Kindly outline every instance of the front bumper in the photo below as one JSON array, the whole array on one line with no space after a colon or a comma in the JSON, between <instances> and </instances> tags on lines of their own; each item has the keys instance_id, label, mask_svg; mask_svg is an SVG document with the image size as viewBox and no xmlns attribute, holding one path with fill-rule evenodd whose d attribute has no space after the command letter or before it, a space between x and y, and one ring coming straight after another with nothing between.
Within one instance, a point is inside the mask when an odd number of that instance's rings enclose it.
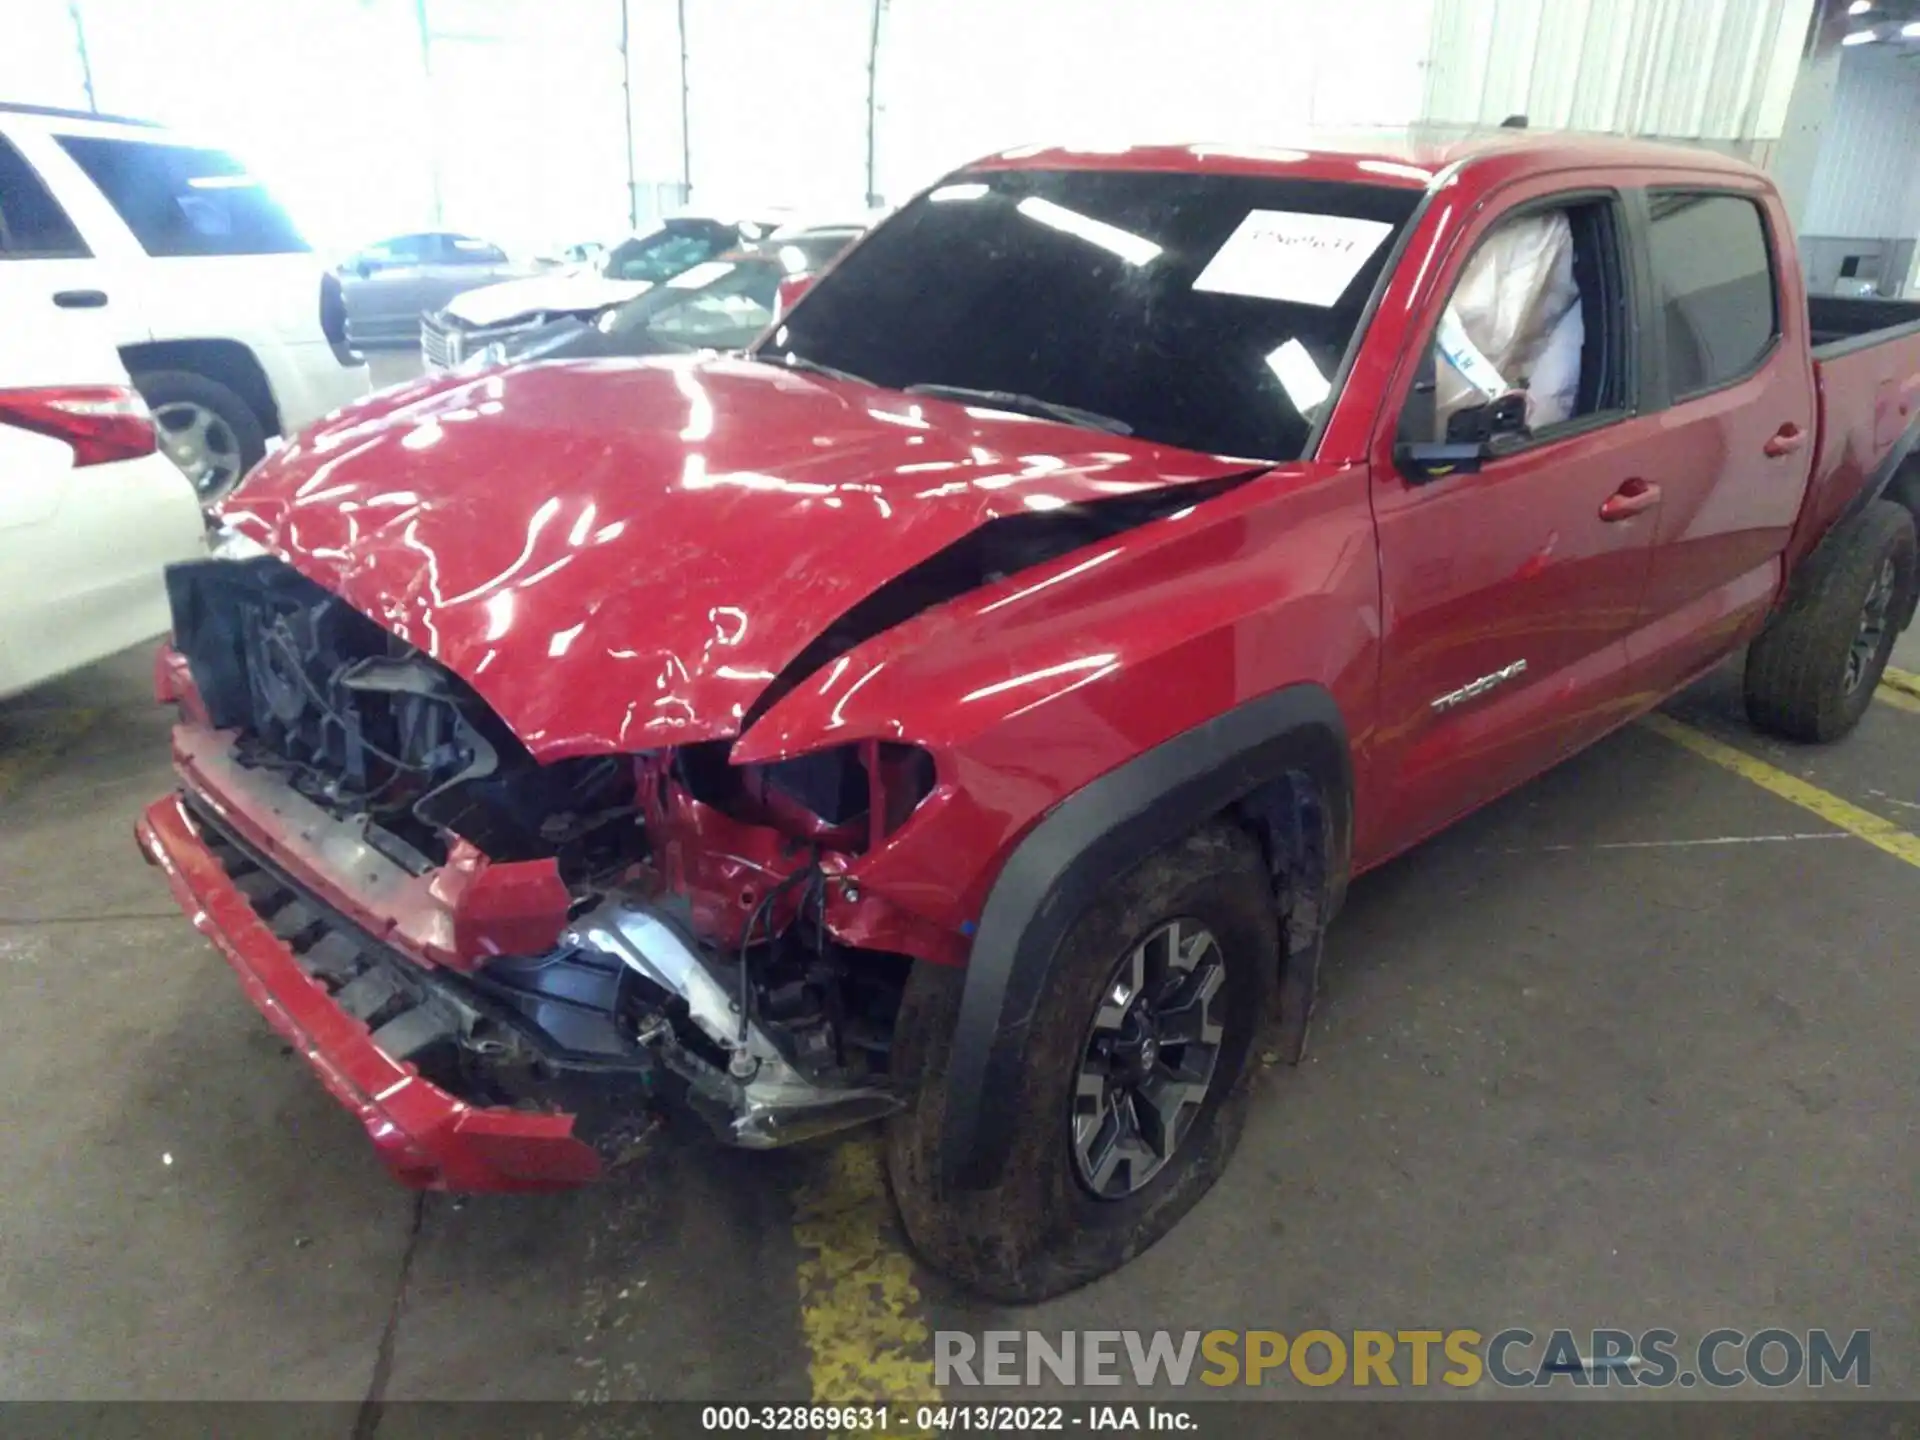
<instances>
[{"instance_id":1,"label":"front bumper","mask_svg":"<svg viewBox=\"0 0 1920 1440\"><path fill-rule=\"evenodd\" d=\"M604 1169L598 1151L577 1136L572 1114L473 1105L426 1080L413 1065L391 1059L375 1042L367 1026L343 1009L254 908L180 795L175 794L150 805L135 828L142 853L165 874L176 900L195 925L222 953L254 1005L309 1064L336 1099L359 1118L384 1163L400 1182L421 1189L524 1191L569 1188L598 1178Z\"/></svg>"}]
</instances>

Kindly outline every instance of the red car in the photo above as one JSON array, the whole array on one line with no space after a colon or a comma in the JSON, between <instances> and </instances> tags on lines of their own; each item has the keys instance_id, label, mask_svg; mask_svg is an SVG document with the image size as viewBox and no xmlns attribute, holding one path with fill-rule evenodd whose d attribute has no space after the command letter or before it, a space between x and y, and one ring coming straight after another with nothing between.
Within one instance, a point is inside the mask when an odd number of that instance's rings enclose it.
<instances>
[{"instance_id":1,"label":"red car","mask_svg":"<svg viewBox=\"0 0 1920 1440\"><path fill-rule=\"evenodd\" d=\"M1030 1300L1108 1272L1164 1234L1219 1175L1240 1131L1248 1060L1270 1015L1289 1055L1304 1044L1322 939L1350 879L1642 713L1748 642L1747 701L1758 724L1809 741L1850 728L1914 608L1920 308L1806 300L1783 205L1760 172L1702 152L1508 132L1464 141L1310 153L1206 147L1008 153L946 178L857 243L744 359L564 361L426 381L353 406L268 459L226 505L227 555L170 572L175 627L157 689L178 707L178 790L145 812L139 842L263 1009L412 1185L525 1189L585 1182L622 1158L638 1111L689 1104L733 1144L771 1147L884 1116L898 1206L925 1259L989 1295Z\"/></svg>"}]
</instances>

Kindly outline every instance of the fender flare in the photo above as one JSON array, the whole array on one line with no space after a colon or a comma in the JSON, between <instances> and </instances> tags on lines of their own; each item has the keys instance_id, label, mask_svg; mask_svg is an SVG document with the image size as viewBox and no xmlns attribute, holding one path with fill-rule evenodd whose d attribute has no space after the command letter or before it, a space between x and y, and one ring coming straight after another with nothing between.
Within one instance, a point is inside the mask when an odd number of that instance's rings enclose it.
<instances>
[{"instance_id":1,"label":"fender flare","mask_svg":"<svg viewBox=\"0 0 1920 1440\"><path fill-rule=\"evenodd\" d=\"M984 1190L995 1185L1006 1164L1022 1066L1036 1009L1052 978L1060 944L1106 881L1130 869L1165 844L1230 809L1268 783L1301 771L1314 778L1328 847L1315 912L1323 924L1346 885L1352 830L1352 765L1346 727L1332 695L1318 684L1297 684L1257 697L1189 729L1096 779L1058 805L1015 847L988 894L971 952L949 1058L940 1168L945 1185L956 1190Z\"/></svg>"},{"instance_id":2,"label":"fender flare","mask_svg":"<svg viewBox=\"0 0 1920 1440\"><path fill-rule=\"evenodd\" d=\"M1898 439L1872 470L1858 491L1835 516L1832 522L1788 573L1767 619L1770 625L1804 590L1834 540L1876 500L1888 498L1908 509L1913 516L1916 530L1920 530L1920 471L1907 471L1908 461L1920 460L1920 414L1916 414ZM1914 600L1897 626L1902 633L1913 623L1915 609L1920 607L1920 588L1916 589Z\"/></svg>"}]
</instances>

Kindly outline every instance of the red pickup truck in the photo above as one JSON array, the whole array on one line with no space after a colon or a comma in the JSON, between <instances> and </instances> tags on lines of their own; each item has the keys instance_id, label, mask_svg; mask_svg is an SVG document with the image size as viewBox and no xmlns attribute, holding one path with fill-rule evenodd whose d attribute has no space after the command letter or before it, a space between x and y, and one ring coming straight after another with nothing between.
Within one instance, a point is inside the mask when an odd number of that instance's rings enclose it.
<instances>
[{"instance_id":1,"label":"red pickup truck","mask_svg":"<svg viewBox=\"0 0 1920 1440\"><path fill-rule=\"evenodd\" d=\"M768 1147L882 1119L903 1223L926 1260L991 1296L1031 1300L1112 1270L1167 1231L1218 1176L1240 1133L1250 1053L1304 1044L1323 937L1350 879L1647 710L1744 645L1751 718L1784 736L1828 741L1855 723L1915 602L1920 306L1807 300L1779 196L1753 168L1685 149L1515 133L1334 151L1211 147L1009 151L943 179L850 249L745 357L515 365L393 389L341 412L269 458L226 505L222 556L172 569L173 637L156 666L159 697L178 706L178 790L145 811L138 842L244 985L410 1185L526 1189L578 1183L644 1158L636 1116L698 1113L729 1143Z\"/></svg>"}]
</instances>

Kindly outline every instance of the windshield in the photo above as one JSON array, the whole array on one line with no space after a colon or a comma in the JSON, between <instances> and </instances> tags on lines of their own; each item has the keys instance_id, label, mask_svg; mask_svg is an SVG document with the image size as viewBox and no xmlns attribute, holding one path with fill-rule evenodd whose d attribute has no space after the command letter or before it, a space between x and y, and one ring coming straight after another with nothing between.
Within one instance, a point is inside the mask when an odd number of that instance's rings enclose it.
<instances>
[{"instance_id":1,"label":"windshield","mask_svg":"<svg viewBox=\"0 0 1920 1440\"><path fill-rule=\"evenodd\" d=\"M1025 170L965 173L903 208L845 256L755 353L764 360L794 357L898 389L922 384L1003 392L1109 416L1143 438L1210 453L1275 460L1300 458L1393 243L1420 198L1410 189L1219 174Z\"/></svg>"},{"instance_id":2,"label":"windshield","mask_svg":"<svg viewBox=\"0 0 1920 1440\"><path fill-rule=\"evenodd\" d=\"M602 273L608 278L626 281L658 282L679 274L719 253L735 243L731 233L718 226L691 228L669 226L645 236L630 238L609 250L601 263Z\"/></svg>"},{"instance_id":3,"label":"windshield","mask_svg":"<svg viewBox=\"0 0 1920 1440\"><path fill-rule=\"evenodd\" d=\"M771 320L782 269L774 256L740 255L704 262L614 310L600 322L601 329L610 335L627 335L642 331L689 348L732 349L752 341Z\"/></svg>"}]
</instances>

